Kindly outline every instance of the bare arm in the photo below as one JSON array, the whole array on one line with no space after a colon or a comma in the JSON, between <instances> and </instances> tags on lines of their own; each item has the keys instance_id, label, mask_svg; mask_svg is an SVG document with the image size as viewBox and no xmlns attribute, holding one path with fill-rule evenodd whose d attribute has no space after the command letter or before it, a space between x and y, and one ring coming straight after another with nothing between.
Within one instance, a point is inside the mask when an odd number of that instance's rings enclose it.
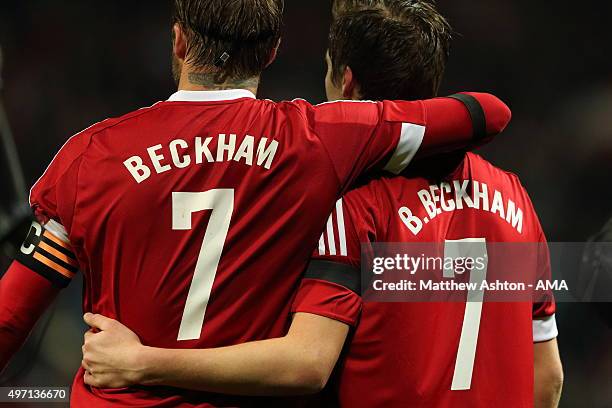
<instances>
[{"instance_id":1,"label":"bare arm","mask_svg":"<svg viewBox=\"0 0 612 408\"><path fill-rule=\"evenodd\" d=\"M163 385L212 392L240 395L296 395L314 393L323 388L329 378L341 351L349 330L348 325L331 319L311 314L296 313L289 331L285 337L214 349L162 349L143 346L136 335L120 323L99 315L86 315L85 320L91 326L103 330L99 333L88 333L85 340L83 365L86 370L85 382L93 386L114 388L138 384L145 385Z\"/></svg>"},{"instance_id":2,"label":"bare arm","mask_svg":"<svg viewBox=\"0 0 612 408\"><path fill-rule=\"evenodd\" d=\"M534 408L554 408L558 407L562 389L563 381L563 371L557 344L557 339L544 342L534 343Z\"/></svg>"}]
</instances>

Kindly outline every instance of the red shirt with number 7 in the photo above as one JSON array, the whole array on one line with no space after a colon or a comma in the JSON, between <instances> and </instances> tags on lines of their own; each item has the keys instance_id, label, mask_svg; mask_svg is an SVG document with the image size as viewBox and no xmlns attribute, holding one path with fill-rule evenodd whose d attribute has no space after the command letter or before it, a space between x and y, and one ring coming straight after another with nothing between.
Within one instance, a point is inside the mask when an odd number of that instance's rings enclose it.
<instances>
[{"instance_id":1,"label":"red shirt with number 7","mask_svg":"<svg viewBox=\"0 0 612 408\"><path fill-rule=\"evenodd\" d=\"M257 99L247 90L212 92L179 91L167 101L93 126L68 140L31 192L31 206L45 229L33 263L39 263L46 276L61 284L68 282L78 267L85 276L83 310L114 317L135 331L145 345L172 348L199 348L218 347L283 335L294 292L333 204L360 174L379 167L394 172L402 171L417 153L475 143L469 112L461 102L446 98L413 102L339 102L313 106L302 100L279 103ZM248 406L257 400L183 391L164 387L117 390L95 389L85 386L78 371L72 393L72 402L77 406L139 405L156 406ZM487 115L488 135L500 132L510 120L507 106L488 94L475 94Z\"/></svg>"},{"instance_id":2,"label":"red shirt with number 7","mask_svg":"<svg viewBox=\"0 0 612 408\"><path fill-rule=\"evenodd\" d=\"M358 287L369 280L360 280L362 254L372 255L372 243L394 243L417 244L418 248L406 252L418 258L421 250L428 250L424 244L468 242L470 252L497 251L496 261L505 262L511 253L525 258L514 263L532 271L509 269L518 283L533 278L550 279L550 262L545 237L530 199L516 176L495 167L478 155L468 153L465 157L431 160L415 175L375 180L346 194L337 204L329 219L291 311L318 314L356 327L329 387L342 408L397 407L444 408L466 407L481 408L527 408L533 406L533 343L556 338L555 305L550 293L544 291L542 301L531 301L531 291L514 302L489 301L466 304L465 300L448 302L416 302L407 297L401 302L362 302L358 293L372 288ZM501 265L489 256L487 281L495 281L495 265ZM422 276L422 267L415 276Z\"/></svg>"}]
</instances>

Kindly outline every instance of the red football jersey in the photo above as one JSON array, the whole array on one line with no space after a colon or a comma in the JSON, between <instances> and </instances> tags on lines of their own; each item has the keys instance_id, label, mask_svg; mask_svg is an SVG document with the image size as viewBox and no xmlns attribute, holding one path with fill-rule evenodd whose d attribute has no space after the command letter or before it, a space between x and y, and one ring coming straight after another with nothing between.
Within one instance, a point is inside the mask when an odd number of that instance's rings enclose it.
<instances>
[{"instance_id":1,"label":"red football jersey","mask_svg":"<svg viewBox=\"0 0 612 408\"><path fill-rule=\"evenodd\" d=\"M136 332L145 345L172 348L203 348L224 346L283 335L293 295L334 202L360 174L377 166L396 173L403 170L419 150L437 150L452 142L473 143L469 111L457 100L445 98L414 102L339 102L313 106L302 100L279 103L257 99L248 91L235 90L216 92L178 91L170 100L93 126L70 139L32 189L30 202L41 224L32 229L36 239L23 246L44 275L63 285L80 269L85 276L84 310L116 318ZM123 406L238 406L253 401L164 388L137 388L122 390L93 389L84 385L81 370L76 375L72 397L73 405L89 407L114 403ZM499 133L509 120L509 109L490 95L475 95L487 113L489 134Z\"/></svg>"},{"instance_id":2,"label":"red football jersey","mask_svg":"<svg viewBox=\"0 0 612 408\"><path fill-rule=\"evenodd\" d=\"M451 162L453 171L439 182L437 178L411 177L380 178L350 192L337 202L294 303L292 311L318 314L357 326L344 357L339 364L332 387L337 385L337 397L341 407L408 407L439 408L448 407L533 407L533 342L553 339L557 334L554 319L554 300L542 303L520 302L471 302L468 309L465 302L391 303L365 302L359 317L361 304L353 286L362 261L361 243L366 244L364 255L368 254L367 243L382 242L398 243L439 242L470 239L474 242L495 242L542 243L543 250L538 255L538 273L549 275L550 267L544 234L529 198L516 176L495 167L476 154L468 153L465 157L451 158L448 162L432 160L431 166L443 169ZM334 273L341 278L329 279Z\"/></svg>"}]
</instances>

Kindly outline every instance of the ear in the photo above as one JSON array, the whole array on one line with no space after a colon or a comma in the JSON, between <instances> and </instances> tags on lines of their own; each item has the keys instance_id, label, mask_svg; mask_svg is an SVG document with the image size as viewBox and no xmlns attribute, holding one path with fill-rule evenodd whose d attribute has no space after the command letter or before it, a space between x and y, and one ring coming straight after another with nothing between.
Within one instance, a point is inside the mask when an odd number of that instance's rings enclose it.
<instances>
[{"instance_id":1,"label":"ear","mask_svg":"<svg viewBox=\"0 0 612 408\"><path fill-rule=\"evenodd\" d=\"M281 44L281 40L282 41L279 37L279 39L276 46L274 48L271 53L268 61L266 65L266 68L270 66L275 60L278 54L278 50Z\"/></svg>"},{"instance_id":2,"label":"ear","mask_svg":"<svg viewBox=\"0 0 612 408\"><path fill-rule=\"evenodd\" d=\"M342 86L342 98L349 100L356 100L360 99L359 86L354 76L351 68L348 65L345 69Z\"/></svg>"},{"instance_id":3,"label":"ear","mask_svg":"<svg viewBox=\"0 0 612 408\"><path fill-rule=\"evenodd\" d=\"M182 28L179 23L175 23L173 27L173 51L175 55L179 60L184 61L186 57L187 47L186 37L184 33Z\"/></svg>"}]
</instances>

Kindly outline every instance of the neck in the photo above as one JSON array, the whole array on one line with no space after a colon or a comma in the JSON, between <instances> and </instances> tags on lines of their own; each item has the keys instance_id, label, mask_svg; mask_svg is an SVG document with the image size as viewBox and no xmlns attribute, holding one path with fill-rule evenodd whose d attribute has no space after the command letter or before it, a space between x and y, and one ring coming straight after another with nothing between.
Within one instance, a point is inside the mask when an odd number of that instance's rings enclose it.
<instances>
[{"instance_id":1,"label":"neck","mask_svg":"<svg viewBox=\"0 0 612 408\"><path fill-rule=\"evenodd\" d=\"M184 70L181 74L178 89L180 90L195 91L214 91L236 89L244 89L249 91L256 95L259 84L259 77L254 77L246 79L236 79L228 78L225 82L221 83L215 81L215 75L208 72L188 71Z\"/></svg>"}]
</instances>

